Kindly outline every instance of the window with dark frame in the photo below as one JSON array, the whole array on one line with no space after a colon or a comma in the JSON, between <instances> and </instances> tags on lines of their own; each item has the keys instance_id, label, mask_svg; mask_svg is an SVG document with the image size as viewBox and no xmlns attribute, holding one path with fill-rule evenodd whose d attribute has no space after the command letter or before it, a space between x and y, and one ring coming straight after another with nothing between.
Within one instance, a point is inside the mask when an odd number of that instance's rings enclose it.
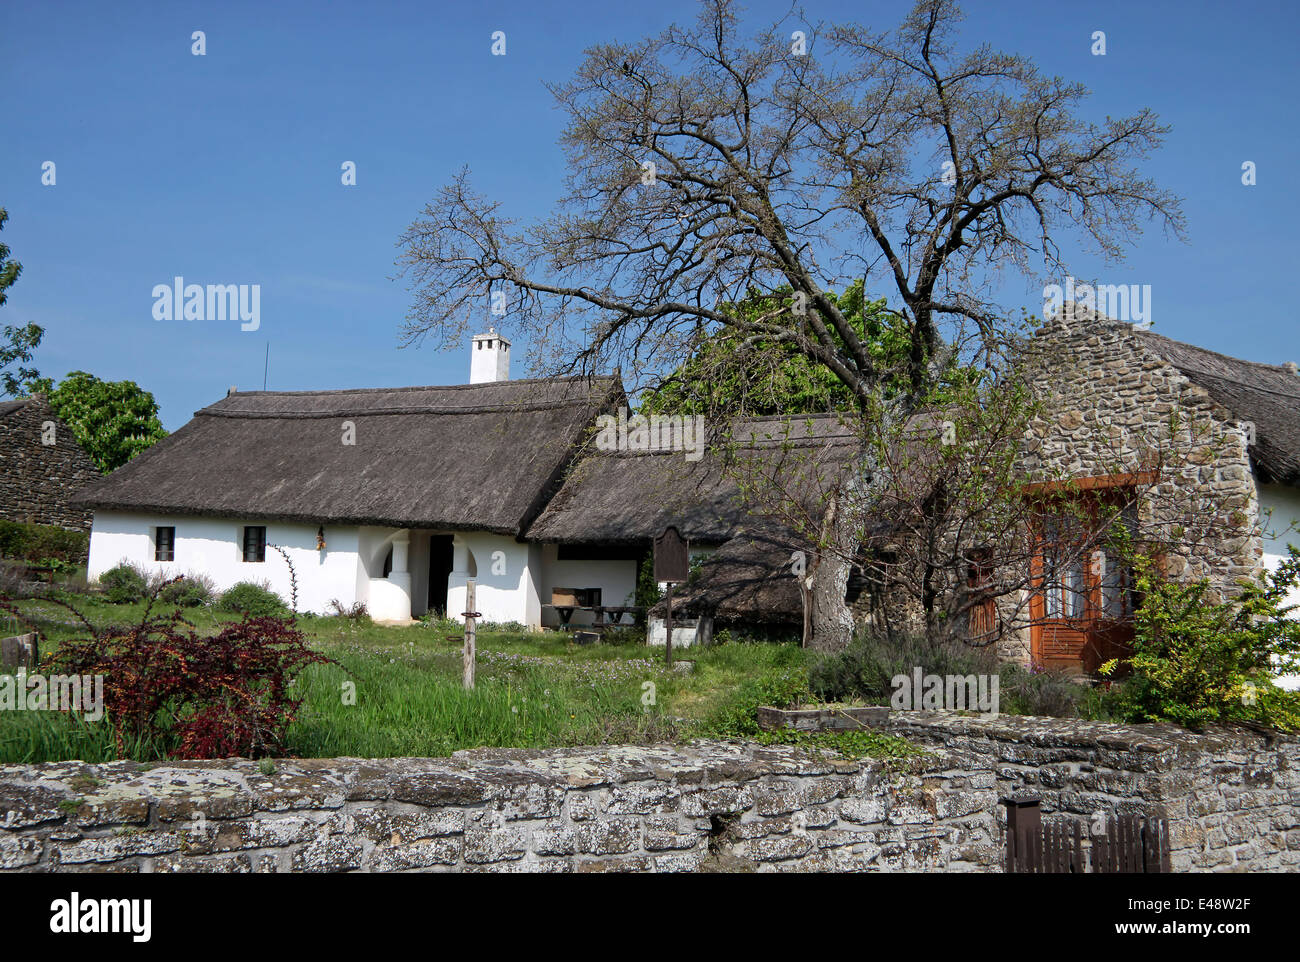
<instances>
[{"instance_id":1,"label":"window with dark frame","mask_svg":"<svg viewBox=\"0 0 1300 962\"><path fill-rule=\"evenodd\" d=\"M1001 634L995 596L988 593L993 590L993 556L990 548L976 548L967 554L967 585L971 595L971 603L968 609L968 628L970 641L988 642L997 638Z\"/></svg>"},{"instance_id":2,"label":"window with dark frame","mask_svg":"<svg viewBox=\"0 0 1300 962\"><path fill-rule=\"evenodd\" d=\"M266 534L266 526L245 526L243 530L243 561L252 563L265 561Z\"/></svg>"},{"instance_id":3,"label":"window with dark frame","mask_svg":"<svg viewBox=\"0 0 1300 962\"><path fill-rule=\"evenodd\" d=\"M154 560L160 562L174 562L175 526L159 526L155 529L154 546L155 544Z\"/></svg>"}]
</instances>

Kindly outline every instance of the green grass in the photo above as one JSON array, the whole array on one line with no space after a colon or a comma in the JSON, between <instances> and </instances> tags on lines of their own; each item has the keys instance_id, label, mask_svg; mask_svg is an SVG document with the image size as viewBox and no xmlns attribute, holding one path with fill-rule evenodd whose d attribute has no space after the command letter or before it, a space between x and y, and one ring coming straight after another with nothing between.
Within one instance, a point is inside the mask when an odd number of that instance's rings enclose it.
<instances>
[{"instance_id":1,"label":"green grass","mask_svg":"<svg viewBox=\"0 0 1300 962\"><path fill-rule=\"evenodd\" d=\"M336 617L303 616L298 623L313 645L338 664L308 666L295 683L304 707L289 733L289 753L307 757L439 756L472 746L535 748L599 744L677 741L698 737L751 738L768 742L794 740L795 736L760 735L754 722L754 707L801 697L807 682L805 653L794 644L735 642L677 652L677 659L694 661L692 673L665 671L662 650L631 643L575 645L563 633L484 631L478 637L477 685L471 692L461 686L460 626L442 621L395 627ZM118 757L110 726L52 712L1 712L0 717L0 762L27 762L62 759L102 761ZM46 600L29 600L18 605L42 638L43 655L55 649L60 641L86 635L75 614ZM113 605L92 596L71 599L93 624L129 624L139 620L145 604ZM883 741L831 738L818 744L853 754L898 755L906 743L883 736ZM183 612L202 634L235 616L210 607ZM124 755L144 761L161 757L156 745L127 745Z\"/></svg>"}]
</instances>

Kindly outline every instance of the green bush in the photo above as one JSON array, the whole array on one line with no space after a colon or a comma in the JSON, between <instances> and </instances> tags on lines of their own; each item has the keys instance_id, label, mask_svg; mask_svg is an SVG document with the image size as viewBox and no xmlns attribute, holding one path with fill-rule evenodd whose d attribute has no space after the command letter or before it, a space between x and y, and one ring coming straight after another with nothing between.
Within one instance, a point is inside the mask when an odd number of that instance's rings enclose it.
<instances>
[{"instance_id":1,"label":"green bush","mask_svg":"<svg viewBox=\"0 0 1300 962\"><path fill-rule=\"evenodd\" d=\"M148 589L148 578L140 568L127 562L123 562L102 573L98 580L107 601L114 604L128 604L138 602L144 598Z\"/></svg>"},{"instance_id":2,"label":"green bush","mask_svg":"<svg viewBox=\"0 0 1300 962\"><path fill-rule=\"evenodd\" d=\"M1136 612L1133 656L1102 665L1103 675L1127 666L1133 674L1124 687L1131 690L1134 720L1171 721L1196 730L1211 722L1251 722L1286 731L1300 731L1300 692L1285 691L1275 685L1276 675L1294 673L1300 665L1300 622L1289 617L1298 606L1285 603L1288 595L1300 582L1300 550L1290 546L1290 556L1275 572L1262 574L1258 580L1243 582L1240 594L1223 602L1210 598L1208 582L1181 583L1164 580L1147 558L1135 562L1136 586L1143 600Z\"/></svg>"},{"instance_id":3,"label":"green bush","mask_svg":"<svg viewBox=\"0 0 1300 962\"><path fill-rule=\"evenodd\" d=\"M214 582L208 576L200 573L187 573L182 579L168 584L160 590L159 599L164 602L186 608L207 606L212 604L216 595Z\"/></svg>"},{"instance_id":4,"label":"green bush","mask_svg":"<svg viewBox=\"0 0 1300 962\"><path fill-rule=\"evenodd\" d=\"M618 625L606 629L601 640L606 644L619 646L626 645L644 645L646 641L646 628L632 625Z\"/></svg>"},{"instance_id":5,"label":"green bush","mask_svg":"<svg viewBox=\"0 0 1300 962\"><path fill-rule=\"evenodd\" d=\"M892 679L899 674L911 677L915 668L920 667L925 674L952 675L990 674L997 671L996 657L991 648L973 648L959 641L932 641L921 632L886 634L867 630L843 651L834 654L815 656L809 667L809 686L818 697L827 701L841 701L854 698L886 704L894 690Z\"/></svg>"},{"instance_id":6,"label":"green bush","mask_svg":"<svg viewBox=\"0 0 1300 962\"><path fill-rule=\"evenodd\" d=\"M481 621L477 623L477 631L487 633L487 632L504 634L521 634L526 633L530 630L524 625L516 621L502 622Z\"/></svg>"},{"instance_id":7,"label":"green bush","mask_svg":"<svg viewBox=\"0 0 1300 962\"><path fill-rule=\"evenodd\" d=\"M653 551L647 553L638 566L635 586L633 594L633 604L642 608L645 613L662 599L663 594L654 578L653 565Z\"/></svg>"},{"instance_id":8,"label":"green bush","mask_svg":"<svg viewBox=\"0 0 1300 962\"><path fill-rule=\"evenodd\" d=\"M1107 714L1097 701L1098 697L1090 685L1075 680L1076 673L1066 670L1028 669L1018 664L1004 664L999 667L999 710L1006 714L1060 717L1093 717Z\"/></svg>"},{"instance_id":9,"label":"green bush","mask_svg":"<svg viewBox=\"0 0 1300 962\"><path fill-rule=\"evenodd\" d=\"M7 521L0 521L0 556L36 564L46 564L52 561L69 565L83 564L88 558L89 533L64 529L56 526Z\"/></svg>"},{"instance_id":10,"label":"green bush","mask_svg":"<svg viewBox=\"0 0 1300 962\"><path fill-rule=\"evenodd\" d=\"M217 605L220 609L248 615L252 617L264 617L281 616L287 613L288 609L284 601L272 591L267 583L258 584L250 582L241 582L231 587L220 596Z\"/></svg>"}]
</instances>

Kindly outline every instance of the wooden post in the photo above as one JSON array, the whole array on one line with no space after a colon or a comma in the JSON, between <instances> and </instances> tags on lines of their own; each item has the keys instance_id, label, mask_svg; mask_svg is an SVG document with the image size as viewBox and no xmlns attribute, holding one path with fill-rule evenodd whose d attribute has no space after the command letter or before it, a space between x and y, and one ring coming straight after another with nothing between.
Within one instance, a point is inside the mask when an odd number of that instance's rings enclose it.
<instances>
[{"instance_id":1,"label":"wooden post","mask_svg":"<svg viewBox=\"0 0 1300 962\"><path fill-rule=\"evenodd\" d=\"M474 689L475 685L476 655L476 619L481 615L475 609L476 592L474 580L468 580L466 586L466 611L462 613L465 618L465 624L463 654L463 688L468 689Z\"/></svg>"},{"instance_id":2,"label":"wooden post","mask_svg":"<svg viewBox=\"0 0 1300 962\"><path fill-rule=\"evenodd\" d=\"M673 628L672 613L672 602L673 582L667 582L666 605L666 665L670 670L672 666L672 632Z\"/></svg>"},{"instance_id":3,"label":"wooden post","mask_svg":"<svg viewBox=\"0 0 1300 962\"><path fill-rule=\"evenodd\" d=\"M1034 795L1013 795L999 800L1007 809L1006 833L1007 841L1005 871L1009 873L1043 871L1037 857L1040 845L1041 821L1040 798Z\"/></svg>"}]
</instances>

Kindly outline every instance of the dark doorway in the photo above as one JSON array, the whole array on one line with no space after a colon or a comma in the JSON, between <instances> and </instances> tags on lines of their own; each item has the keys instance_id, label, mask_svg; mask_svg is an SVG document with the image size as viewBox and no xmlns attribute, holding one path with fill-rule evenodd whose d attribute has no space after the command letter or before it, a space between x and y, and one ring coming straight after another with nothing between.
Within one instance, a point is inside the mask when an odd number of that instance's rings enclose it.
<instances>
[{"instance_id":1,"label":"dark doorway","mask_svg":"<svg viewBox=\"0 0 1300 962\"><path fill-rule=\"evenodd\" d=\"M446 616L446 612L449 577L453 569L454 550L452 535L431 535L430 540L430 550L428 604L429 611L441 616Z\"/></svg>"}]
</instances>

